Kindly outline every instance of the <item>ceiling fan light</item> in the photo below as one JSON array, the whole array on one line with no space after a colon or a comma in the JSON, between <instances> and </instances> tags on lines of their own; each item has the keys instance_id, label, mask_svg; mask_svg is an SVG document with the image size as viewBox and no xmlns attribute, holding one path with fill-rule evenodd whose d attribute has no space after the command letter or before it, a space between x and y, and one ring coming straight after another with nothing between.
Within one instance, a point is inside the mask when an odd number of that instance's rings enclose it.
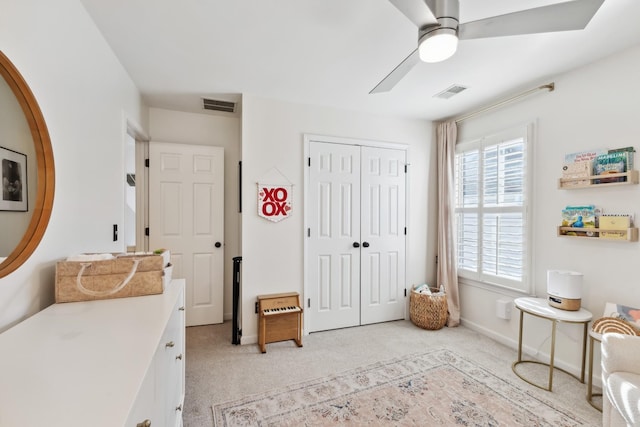
<instances>
[{"instance_id":1,"label":"ceiling fan light","mask_svg":"<svg viewBox=\"0 0 640 427\"><path fill-rule=\"evenodd\" d=\"M457 51L458 38L454 29L442 28L426 34L420 41L419 48L419 56L422 61L430 63L440 62L445 60L452 56Z\"/></svg>"}]
</instances>

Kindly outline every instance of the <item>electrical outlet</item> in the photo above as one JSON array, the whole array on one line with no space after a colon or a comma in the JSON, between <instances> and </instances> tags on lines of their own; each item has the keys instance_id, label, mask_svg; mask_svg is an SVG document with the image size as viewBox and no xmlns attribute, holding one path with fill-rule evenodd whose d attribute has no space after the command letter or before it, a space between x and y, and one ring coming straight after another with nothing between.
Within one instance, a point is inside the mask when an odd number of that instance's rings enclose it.
<instances>
[{"instance_id":1,"label":"electrical outlet","mask_svg":"<svg viewBox=\"0 0 640 427\"><path fill-rule=\"evenodd\" d=\"M511 314L512 300L504 298L496 300L496 315L498 318L507 320L511 319Z\"/></svg>"}]
</instances>

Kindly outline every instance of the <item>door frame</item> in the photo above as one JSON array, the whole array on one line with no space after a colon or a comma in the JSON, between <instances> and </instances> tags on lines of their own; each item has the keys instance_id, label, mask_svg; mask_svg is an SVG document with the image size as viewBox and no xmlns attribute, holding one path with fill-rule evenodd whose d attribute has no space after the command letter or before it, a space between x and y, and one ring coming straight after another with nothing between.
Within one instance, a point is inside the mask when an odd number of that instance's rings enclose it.
<instances>
[{"instance_id":1,"label":"door frame","mask_svg":"<svg viewBox=\"0 0 640 427\"><path fill-rule=\"evenodd\" d=\"M304 144L303 160L304 170L304 183L303 200L304 206L303 229L303 294L301 297L301 303L304 309L308 307L307 298L311 291L308 276L309 269L307 257L309 251L308 246L309 241L307 231L309 228L309 222L308 213L312 211L311 209L308 190L310 182L310 173L308 165L308 161L310 154L310 145L312 142L337 144L357 146L365 146L375 148L383 148L401 150L405 150L407 162L407 168L410 164L409 144L355 138L339 137L315 134L303 134ZM303 310L303 331L304 335L308 335L312 322L310 310ZM405 291L407 288L407 260L410 259L408 241L409 233L405 240ZM410 197L405 197L405 224L408 230L410 229L409 218L410 206ZM410 189L409 173L405 173L405 195L411 194ZM407 311L405 308L405 319L407 315Z\"/></svg>"},{"instance_id":2,"label":"door frame","mask_svg":"<svg viewBox=\"0 0 640 427\"><path fill-rule=\"evenodd\" d=\"M123 163L127 163L127 151L124 145L128 143L126 138L133 138L135 144L134 153L135 151L134 165L136 194L135 209L135 247L128 247L125 242L123 251L128 252L133 251L144 252L148 251L148 238L145 233L145 230L148 226L148 169L145 165L145 161L148 157L149 138L140 126L134 121L123 114ZM126 234L126 226L123 219L122 231ZM123 185L126 185L126 172L123 176ZM125 205L127 201L122 201Z\"/></svg>"}]
</instances>

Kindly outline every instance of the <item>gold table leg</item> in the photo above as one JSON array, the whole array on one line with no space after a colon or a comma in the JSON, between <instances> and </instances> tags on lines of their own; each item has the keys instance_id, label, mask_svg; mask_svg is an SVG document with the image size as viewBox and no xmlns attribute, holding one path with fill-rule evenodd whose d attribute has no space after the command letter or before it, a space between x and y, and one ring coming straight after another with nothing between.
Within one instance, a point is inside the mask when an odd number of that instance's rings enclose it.
<instances>
[{"instance_id":1,"label":"gold table leg","mask_svg":"<svg viewBox=\"0 0 640 427\"><path fill-rule=\"evenodd\" d=\"M587 337L588 329L587 327L588 323L585 323L584 326L583 338L582 359L581 379L581 383L584 383L585 369L586 348L587 342Z\"/></svg>"},{"instance_id":2,"label":"gold table leg","mask_svg":"<svg viewBox=\"0 0 640 427\"><path fill-rule=\"evenodd\" d=\"M586 359L586 349L588 325L588 321L584 322L570 322L573 323L584 323L582 350L582 360L581 373L580 377L569 372L559 367L555 367L555 359L556 333L558 320L528 312L530 314L534 316L546 319L552 322L550 358L549 363L533 360L522 360L522 353L523 327L524 310L520 310L520 316L518 342L518 353L517 360L512 365L512 370L519 378L532 385L548 391L552 391L553 383L553 374L554 370L559 370L579 380L584 383ZM534 383L516 371L516 366L522 363L527 363L543 365L549 367L549 374L547 387ZM590 372L590 380L591 378L591 370Z\"/></svg>"},{"instance_id":3,"label":"gold table leg","mask_svg":"<svg viewBox=\"0 0 640 427\"><path fill-rule=\"evenodd\" d=\"M589 352L589 366L587 384L587 394L586 399L590 405L601 412L602 412L601 406L596 405L594 401L593 402L593 397L602 396L602 393L593 393L593 369L594 359L593 361L594 345L596 340L593 336L589 336L590 345Z\"/></svg>"},{"instance_id":4,"label":"gold table leg","mask_svg":"<svg viewBox=\"0 0 640 427\"><path fill-rule=\"evenodd\" d=\"M549 374L548 385L547 390L552 391L553 376L554 362L555 349L556 331L556 324L557 324L556 320L552 320L552 332L551 349L550 353Z\"/></svg>"},{"instance_id":5,"label":"gold table leg","mask_svg":"<svg viewBox=\"0 0 640 427\"><path fill-rule=\"evenodd\" d=\"M518 356L517 360L518 362L522 361L522 345L523 325L523 317L524 313L521 309L520 313L519 326L519 331L518 352Z\"/></svg>"}]
</instances>

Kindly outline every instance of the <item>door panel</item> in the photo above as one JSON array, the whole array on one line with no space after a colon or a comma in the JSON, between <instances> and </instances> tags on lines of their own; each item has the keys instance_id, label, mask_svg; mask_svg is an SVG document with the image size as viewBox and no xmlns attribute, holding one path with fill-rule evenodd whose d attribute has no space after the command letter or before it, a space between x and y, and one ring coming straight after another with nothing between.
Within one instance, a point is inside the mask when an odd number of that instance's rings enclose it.
<instances>
[{"instance_id":1,"label":"door panel","mask_svg":"<svg viewBox=\"0 0 640 427\"><path fill-rule=\"evenodd\" d=\"M307 263L311 305L306 309L311 312L309 330L316 331L358 325L360 320L359 263L359 250L353 247L353 242L359 242L359 218L360 214L359 193L360 172L359 167L359 148L354 146L318 143L310 143L310 187L308 188L311 211L307 214L310 231Z\"/></svg>"},{"instance_id":2,"label":"door panel","mask_svg":"<svg viewBox=\"0 0 640 427\"><path fill-rule=\"evenodd\" d=\"M224 241L224 149L219 147L151 142L149 150L150 156L150 180L149 203L150 249L165 248L170 249L173 266L173 277L186 278L186 326L223 323L223 247L217 248L215 244Z\"/></svg>"},{"instance_id":3,"label":"door panel","mask_svg":"<svg viewBox=\"0 0 640 427\"><path fill-rule=\"evenodd\" d=\"M361 324L373 323L404 318L405 300L404 296L405 282L405 234L405 178L404 169L406 155L404 150L395 150L383 148L362 147L362 162L364 166L362 172L362 253L361 258L362 266L360 279L362 291ZM369 243L367 248L364 242Z\"/></svg>"},{"instance_id":4,"label":"door panel","mask_svg":"<svg viewBox=\"0 0 640 427\"><path fill-rule=\"evenodd\" d=\"M361 325L404 318L405 306L405 233L405 179L404 166L406 162L406 151L371 147L362 147L362 162L364 166L362 172L362 222L361 285L362 292L361 311Z\"/></svg>"}]
</instances>

